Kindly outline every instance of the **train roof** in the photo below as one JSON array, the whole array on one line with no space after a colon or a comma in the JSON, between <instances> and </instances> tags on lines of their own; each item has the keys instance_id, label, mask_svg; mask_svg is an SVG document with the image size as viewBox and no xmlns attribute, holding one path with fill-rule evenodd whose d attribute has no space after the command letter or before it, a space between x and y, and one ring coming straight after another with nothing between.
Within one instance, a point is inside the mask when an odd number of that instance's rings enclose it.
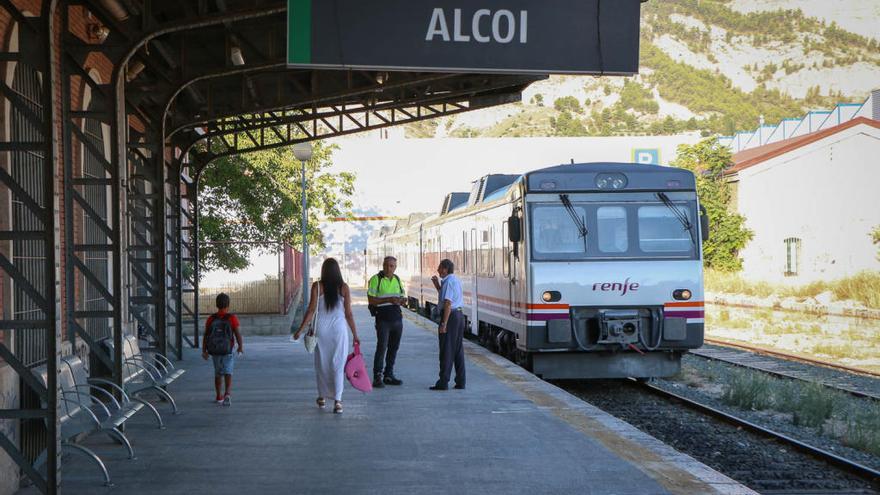
<instances>
[{"instance_id":1,"label":"train roof","mask_svg":"<svg viewBox=\"0 0 880 495\"><path fill-rule=\"evenodd\" d=\"M696 186L694 174L687 170L674 167L616 162L595 162L591 163L564 164L525 173L527 192L594 191L683 190L694 191Z\"/></svg>"}]
</instances>

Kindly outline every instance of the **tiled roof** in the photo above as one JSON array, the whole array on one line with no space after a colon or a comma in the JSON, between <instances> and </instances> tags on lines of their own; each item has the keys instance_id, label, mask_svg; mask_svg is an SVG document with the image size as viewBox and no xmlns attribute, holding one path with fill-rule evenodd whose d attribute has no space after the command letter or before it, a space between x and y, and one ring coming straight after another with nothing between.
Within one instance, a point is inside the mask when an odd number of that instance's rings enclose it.
<instances>
[{"instance_id":1,"label":"tiled roof","mask_svg":"<svg viewBox=\"0 0 880 495\"><path fill-rule=\"evenodd\" d=\"M861 124L865 124L880 129L880 121L873 120L863 117L857 117L839 125L813 133L800 136L745 150L733 155L733 166L725 171L725 175L730 175L773 158L792 151L842 131Z\"/></svg>"}]
</instances>

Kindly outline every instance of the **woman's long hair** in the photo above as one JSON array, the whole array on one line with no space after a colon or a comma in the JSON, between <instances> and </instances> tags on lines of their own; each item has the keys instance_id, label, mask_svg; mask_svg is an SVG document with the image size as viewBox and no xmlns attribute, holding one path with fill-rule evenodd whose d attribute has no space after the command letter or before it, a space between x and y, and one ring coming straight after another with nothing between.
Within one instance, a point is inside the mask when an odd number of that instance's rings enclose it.
<instances>
[{"instance_id":1,"label":"woman's long hair","mask_svg":"<svg viewBox=\"0 0 880 495\"><path fill-rule=\"evenodd\" d=\"M344 283L338 262L333 258L328 258L322 263L321 274L321 281L325 302L325 306L327 310L334 308L337 304L339 300L341 290Z\"/></svg>"}]
</instances>

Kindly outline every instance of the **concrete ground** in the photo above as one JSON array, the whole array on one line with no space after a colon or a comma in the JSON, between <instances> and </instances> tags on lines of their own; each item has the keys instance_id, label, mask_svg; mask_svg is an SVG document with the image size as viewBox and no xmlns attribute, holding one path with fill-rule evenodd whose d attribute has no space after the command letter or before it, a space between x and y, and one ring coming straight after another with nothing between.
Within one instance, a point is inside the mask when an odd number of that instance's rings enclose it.
<instances>
[{"instance_id":1,"label":"concrete ground","mask_svg":"<svg viewBox=\"0 0 880 495\"><path fill-rule=\"evenodd\" d=\"M188 372L170 387L183 413L172 416L167 405L159 404L168 428L160 431L144 412L132 419L126 430L138 458L127 460L124 449L97 435L83 442L104 458L116 487L103 489L97 467L77 457L64 457L62 493L188 494L341 493L407 494L476 493L568 493L591 494L741 493L752 492L699 463L475 345L467 342L468 390L429 391L437 376L437 339L423 319L408 314L396 370L405 385L380 389L366 395L347 387L344 397L345 411L341 416L317 408L312 356L283 336L246 338L245 357L237 362L232 406L227 408L213 403L212 367L190 349L181 364ZM366 358L371 362L376 334L364 304L354 307Z\"/></svg>"}]
</instances>

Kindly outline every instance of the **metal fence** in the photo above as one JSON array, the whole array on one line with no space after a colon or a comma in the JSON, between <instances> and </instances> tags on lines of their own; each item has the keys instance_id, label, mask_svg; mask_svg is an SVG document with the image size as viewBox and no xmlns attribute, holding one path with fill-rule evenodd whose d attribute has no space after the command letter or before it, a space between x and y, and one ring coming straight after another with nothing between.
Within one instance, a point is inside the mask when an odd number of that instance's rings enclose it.
<instances>
[{"instance_id":1,"label":"metal fence","mask_svg":"<svg viewBox=\"0 0 880 495\"><path fill-rule=\"evenodd\" d=\"M235 313L250 314L287 314L301 285L302 255L286 244L279 243L277 252L278 268L275 274L266 273L263 280L235 281L236 274L230 273L227 282L219 284L200 285L198 311L199 315L208 315L216 312L215 297L222 292L230 296L230 310ZM184 294L184 303L194 308L193 294Z\"/></svg>"}]
</instances>

